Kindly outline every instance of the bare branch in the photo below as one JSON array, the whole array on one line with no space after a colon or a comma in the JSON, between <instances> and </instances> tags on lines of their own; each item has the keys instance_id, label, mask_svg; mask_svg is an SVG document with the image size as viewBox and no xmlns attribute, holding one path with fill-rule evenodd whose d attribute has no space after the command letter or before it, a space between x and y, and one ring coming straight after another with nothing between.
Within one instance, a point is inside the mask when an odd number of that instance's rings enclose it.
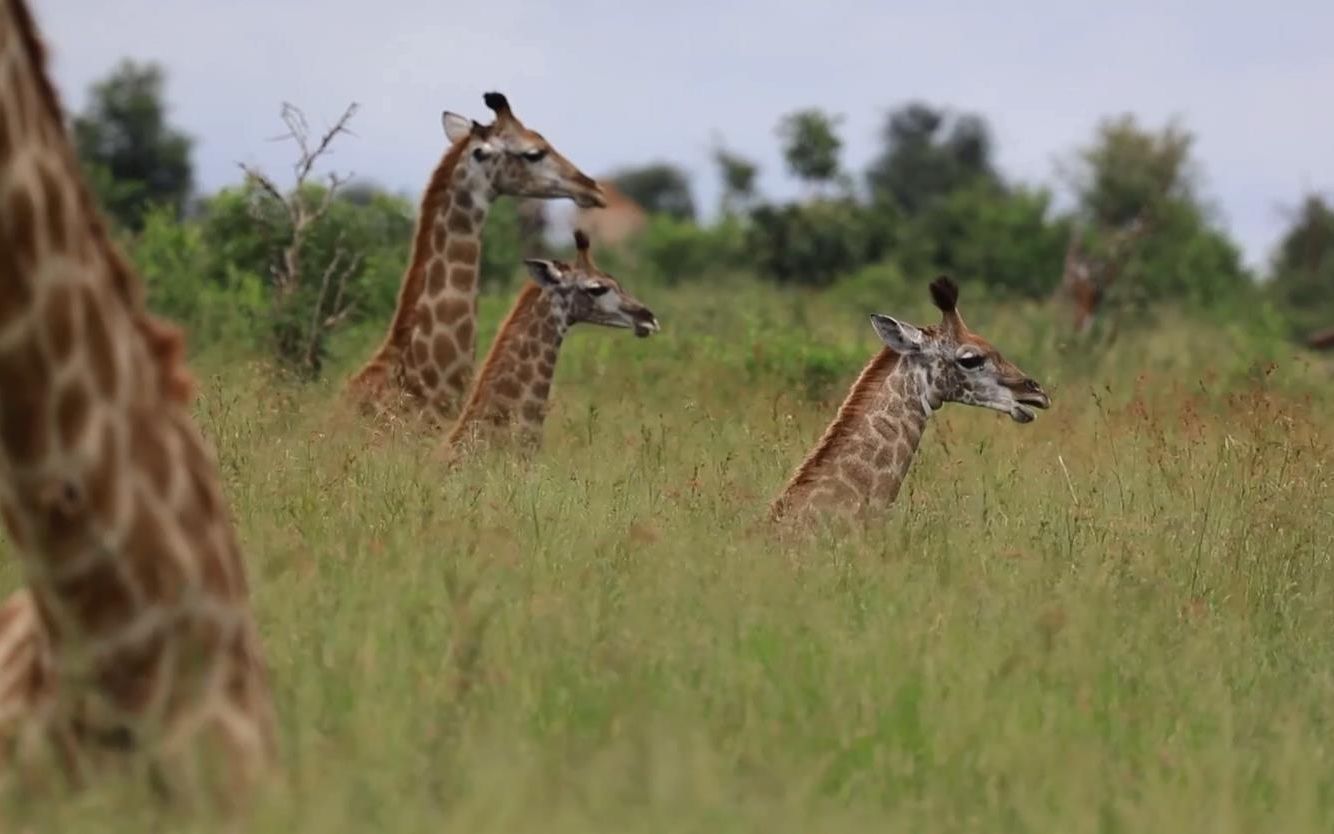
<instances>
[{"instance_id":1,"label":"bare branch","mask_svg":"<svg viewBox=\"0 0 1334 834\"><path fill-rule=\"evenodd\" d=\"M351 132L347 125L360 107L356 102L351 102L334 124L323 136L318 144L313 150L308 149L307 140L308 134L304 116L299 109L285 104L285 113L287 107L291 107L299 120L301 132L299 134L298 144L303 158L297 163L297 185L303 184L320 157L330 152L332 142L339 134Z\"/></svg>"},{"instance_id":2,"label":"bare branch","mask_svg":"<svg viewBox=\"0 0 1334 834\"><path fill-rule=\"evenodd\" d=\"M288 131L277 140L291 140L297 147L297 159L293 165L294 185L286 194L264 173L238 162L249 183L264 195L277 201L285 212L289 227L283 230L286 240L274 255L271 270L273 277L275 310L282 310L308 281L303 281L302 253L310 228L326 216L340 190L352 177L334 172L327 175L327 187L315 205L306 197L305 186L321 158L332 152L332 143L339 134L351 133L348 124L359 108L355 102L351 103L329 129L313 142L309 124L302 110L289 102L283 102L280 117ZM300 325L283 325L279 340L284 358L304 363L308 372L319 374L320 347L328 331L345 319L352 305L345 302L346 284L362 263L361 255L351 256L343 249L341 237L335 244L335 251L321 273L306 332L300 332ZM260 211L259 202L254 202L249 213L267 236L276 225Z\"/></svg>"}]
</instances>

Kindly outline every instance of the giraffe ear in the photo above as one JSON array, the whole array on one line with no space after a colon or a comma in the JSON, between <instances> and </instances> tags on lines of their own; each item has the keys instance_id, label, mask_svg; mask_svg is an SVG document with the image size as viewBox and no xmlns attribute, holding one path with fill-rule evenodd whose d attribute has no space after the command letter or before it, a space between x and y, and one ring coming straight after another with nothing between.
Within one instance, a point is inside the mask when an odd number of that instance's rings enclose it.
<instances>
[{"instance_id":1,"label":"giraffe ear","mask_svg":"<svg viewBox=\"0 0 1334 834\"><path fill-rule=\"evenodd\" d=\"M534 259L525 259L524 263L527 267L533 280L540 286L545 287L559 286L562 282L563 274L559 266L553 261Z\"/></svg>"},{"instance_id":2,"label":"giraffe ear","mask_svg":"<svg viewBox=\"0 0 1334 834\"><path fill-rule=\"evenodd\" d=\"M874 329L884 343L891 349L900 354L908 354L920 351L924 340L924 335L920 329L912 325L884 315L872 314L871 321Z\"/></svg>"},{"instance_id":3,"label":"giraffe ear","mask_svg":"<svg viewBox=\"0 0 1334 834\"><path fill-rule=\"evenodd\" d=\"M449 111L443 111L442 116L442 123L446 136L451 143L457 143L469 137L473 131L474 122L470 119Z\"/></svg>"}]
</instances>

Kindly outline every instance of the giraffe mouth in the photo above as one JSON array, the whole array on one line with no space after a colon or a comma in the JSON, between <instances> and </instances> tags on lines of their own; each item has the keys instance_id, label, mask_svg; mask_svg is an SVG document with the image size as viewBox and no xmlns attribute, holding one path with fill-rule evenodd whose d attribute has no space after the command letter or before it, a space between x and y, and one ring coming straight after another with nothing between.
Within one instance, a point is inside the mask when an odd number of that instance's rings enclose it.
<instances>
[{"instance_id":1,"label":"giraffe mouth","mask_svg":"<svg viewBox=\"0 0 1334 834\"><path fill-rule=\"evenodd\" d=\"M660 326L655 316L645 310L644 313L635 317L633 324L634 335L639 338L645 338L660 331Z\"/></svg>"},{"instance_id":2,"label":"giraffe mouth","mask_svg":"<svg viewBox=\"0 0 1334 834\"><path fill-rule=\"evenodd\" d=\"M1046 409L1050 407L1050 397L1040 390L1026 392L1016 397L1016 402L1010 413L1011 418L1022 424L1031 422L1035 419L1036 415L1033 409Z\"/></svg>"}]
</instances>

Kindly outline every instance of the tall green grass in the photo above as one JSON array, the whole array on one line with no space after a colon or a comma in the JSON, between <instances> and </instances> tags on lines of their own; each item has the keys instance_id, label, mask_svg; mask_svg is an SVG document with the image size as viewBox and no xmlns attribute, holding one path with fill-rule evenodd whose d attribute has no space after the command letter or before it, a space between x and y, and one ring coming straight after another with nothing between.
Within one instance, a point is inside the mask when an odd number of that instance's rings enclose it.
<instances>
[{"instance_id":1,"label":"tall green grass","mask_svg":"<svg viewBox=\"0 0 1334 834\"><path fill-rule=\"evenodd\" d=\"M247 555L283 724L284 768L254 815L255 831L1002 831L1121 832L1329 831L1334 825L1334 428L1330 370L1244 329L1196 323L1177 313L1085 343L1067 341L1051 310L961 304L971 324L1052 391L1054 407L1026 427L991 412L950 405L932 422L899 503L867 529L782 544L759 526L768 502L815 439L876 342L862 310L835 297L777 294L746 285L651 291L630 285L662 319L664 332L648 341L590 327L576 330L563 350L543 452L530 465L490 454L446 475L429 461L433 439L376 436L336 408L339 372L323 387L294 389L258 365L201 357L200 423L214 442ZM113 782L58 806L17 803L7 817L33 831L177 830L193 823L157 821L143 797ZM881 311L932 322L924 295ZM492 328L506 300L488 299L484 309ZM343 345L348 370L363 345Z\"/></svg>"}]
</instances>

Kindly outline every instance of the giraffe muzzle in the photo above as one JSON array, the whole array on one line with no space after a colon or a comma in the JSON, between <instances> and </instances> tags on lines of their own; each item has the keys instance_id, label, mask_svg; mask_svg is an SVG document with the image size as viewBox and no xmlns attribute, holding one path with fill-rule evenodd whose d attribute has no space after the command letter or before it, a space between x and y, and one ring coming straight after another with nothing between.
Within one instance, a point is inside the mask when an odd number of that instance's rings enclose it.
<instances>
[{"instance_id":1,"label":"giraffe muzzle","mask_svg":"<svg viewBox=\"0 0 1334 834\"><path fill-rule=\"evenodd\" d=\"M659 332L660 328L659 322L653 314L648 309L643 309L632 314L633 318L633 327L635 335L640 338L644 338L652 334Z\"/></svg>"},{"instance_id":2,"label":"giraffe muzzle","mask_svg":"<svg viewBox=\"0 0 1334 834\"><path fill-rule=\"evenodd\" d=\"M1016 422L1027 423L1035 419L1034 408L1046 410L1051 406L1050 397L1035 380L1026 379L1011 387L1014 393L1016 403L1015 407L1011 412L1011 416Z\"/></svg>"}]
</instances>

